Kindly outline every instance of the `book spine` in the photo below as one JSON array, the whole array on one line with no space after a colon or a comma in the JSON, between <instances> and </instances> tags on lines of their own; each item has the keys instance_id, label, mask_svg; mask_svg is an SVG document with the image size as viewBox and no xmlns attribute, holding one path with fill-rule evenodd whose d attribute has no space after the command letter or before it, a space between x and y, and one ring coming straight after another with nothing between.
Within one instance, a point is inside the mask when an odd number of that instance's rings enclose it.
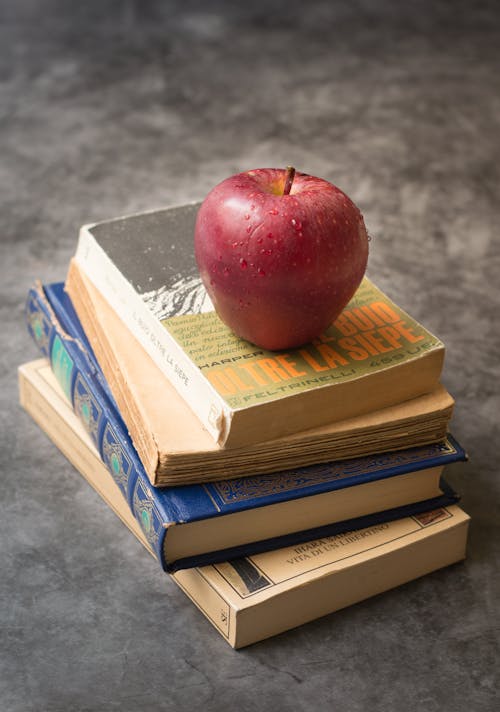
<instances>
[{"instance_id":1,"label":"book spine","mask_svg":"<svg viewBox=\"0 0 500 712\"><path fill-rule=\"evenodd\" d=\"M75 326L78 322L78 318L74 310L69 298L64 289L63 283L55 283L51 284L43 285L43 292L47 302L56 316L59 325L62 331L76 340L85 358L86 363L93 378L97 380L101 389L103 390L113 407L115 412L118 410L116 403L107 383L104 378L86 335L81 329L75 331Z\"/></svg>"},{"instance_id":2,"label":"book spine","mask_svg":"<svg viewBox=\"0 0 500 712\"><path fill-rule=\"evenodd\" d=\"M126 426L114 412L112 406L92 376L92 369L79 342L63 331L45 298L42 286L30 290L26 304L26 318L29 332L41 352L49 361L53 372L75 413L82 423L99 453L104 464L115 481L163 568L167 569L165 558L165 540L168 530L168 523L176 520L174 513L166 511L165 502L160 503L155 495L127 433Z\"/></svg>"},{"instance_id":3,"label":"book spine","mask_svg":"<svg viewBox=\"0 0 500 712\"><path fill-rule=\"evenodd\" d=\"M87 431L81 431L81 422L75 423L77 418L68 401L62 394L58 395L41 374L51 368L46 358L37 361L22 365L18 369L19 398L21 405L69 461L91 485L99 495L140 541L150 554L154 555L139 524L133 515L125 499L103 463L99 453L89 439Z\"/></svg>"},{"instance_id":4,"label":"book spine","mask_svg":"<svg viewBox=\"0 0 500 712\"><path fill-rule=\"evenodd\" d=\"M131 284L126 279L98 243L89 231L89 225L81 228L75 259L80 267L162 371L214 439L222 446L226 441L231 427L232 411L194 363L186 355L182 348L146 306Z\"/></svg>"}]
</instances>

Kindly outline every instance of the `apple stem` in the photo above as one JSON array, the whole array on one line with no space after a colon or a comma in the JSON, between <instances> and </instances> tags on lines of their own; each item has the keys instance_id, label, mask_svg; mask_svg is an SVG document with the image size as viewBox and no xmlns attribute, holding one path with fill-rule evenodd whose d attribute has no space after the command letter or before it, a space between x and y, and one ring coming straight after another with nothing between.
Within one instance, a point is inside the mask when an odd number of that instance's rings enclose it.
<instances>
[{"instance_id":1,"label":"apple stem","mask_svg":"<svg viewBox=\"0 0 500 712\"><path fill-rule=\"evenodd\" d=\"M283 195L289 195L293 182L295 174L295 168L291 166L287 166L286 171L286 177L283 191Z\"/></svg>"}]
</instances>

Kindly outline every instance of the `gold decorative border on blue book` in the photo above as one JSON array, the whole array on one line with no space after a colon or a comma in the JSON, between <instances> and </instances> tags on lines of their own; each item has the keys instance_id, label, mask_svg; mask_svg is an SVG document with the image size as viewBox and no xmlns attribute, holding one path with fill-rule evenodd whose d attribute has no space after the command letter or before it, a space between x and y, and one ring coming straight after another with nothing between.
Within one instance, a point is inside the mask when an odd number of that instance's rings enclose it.
<instances>
[{"instance_id":1,"label":"gold decorative border on blue book","mask_svg":"<svg viewBox=\"0 0 500 712\"><path fill-rule=\"evenodd\" d=\"M128 482L133 468L133 464L130 458L124 449L117 435L111 425L107 422L104 429L102 443L102 457L105 464L112 475L114 480L120 488L126 499L128 499Z\"/></svg>"},{"instance_id":2,"label":"gold decorative border on blue book","mask_svg":"<svg viewBox=\"0 0 500 712\"><path fill-rule=\"evenodd\" d=\"M133 511L149 543L155 552L158 552L158 543L160 536L163 532L165 524L154 501L152 492L149 487L142 478L138 478L135 484L133 494Z\"/></svg>"},{"instance_id":3,"label":"gold decorative border on blue book","mask_svg":"<svg viewBox=\"0 0 500 712\"><path fill-rule=\"evenodd\" d=\"M227 505L258 498L274 496L295 490L299 490L349 478L402 468L417 463L423 463L421 469L439 464L439 460L460 452L450 439L445 441L407 450L389 452L329 463L312 467L302 468L270 474L266 474L210 483L211 494L220 498L220 504ZM429 462L436 460L433 464Z\"/></svg>"},{"instance_id":4,"label":"gold decorative border on blue book","mask_svg":"<svg viewBox=\"0 0 500 712\"><path fill-rule=\"evenodd\" d=\"M99 429L103 415L102 408L90 389L87 383L83 378L79 371L76 376L73 392L73 407L92 439L95 445L99 448Z\"/></svg>"},{"instance_id":5,"label":"gold decorative border on blue book","mask_svg":"<svg viewBox=\"0 0 500 712\"><path fill-rule=\"evenodd\" d=\"M51 330L52 326L43 312L39 308L36 301L33 297L29 299L27 311L27 316L28 326L35 342L40 350L45 356L49 357L49 345Z\"/></svg>"}]
</instances>

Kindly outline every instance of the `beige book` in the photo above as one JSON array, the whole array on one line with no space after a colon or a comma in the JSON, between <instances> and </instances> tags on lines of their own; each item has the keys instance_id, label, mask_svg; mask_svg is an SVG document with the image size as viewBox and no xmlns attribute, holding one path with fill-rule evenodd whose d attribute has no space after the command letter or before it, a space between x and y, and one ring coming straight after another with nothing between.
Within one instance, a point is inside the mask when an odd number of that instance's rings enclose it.
<instances>
[{"instance_id":1,"label":"beige book","mask_svg":"<svg viewBox=\"0 0 500 712\"><path fill-rule=\"evenodd\" d=\"M229 644L237 648L245 646L302 624L461 560L465 557L469 518L457 505L352 532L308 542L270 552L215 565L183 570L171 576ZM46 360L41 359L19 367L20 400L23 406L43 430L150 552L146 539L114 481L103 464L89 437L65 397Z\"/></svg>"},{"instance_id":2,"label":"beige book","mask_svg":"<svg viewBox=\"0 0 500 712\"><path fill-rule=\"evenodd\" d=\"M216 480L273 472L290 468L371 454L376 452L403 449L442 440L446 435L454 401L448 392L440 385L430 393L378 411L245 447L225 448L217 445L161 371L75 262L71 262L66 285L74 306L112 392L151 482L156 485L169 485Z\"/></svg>"}]
</instances>

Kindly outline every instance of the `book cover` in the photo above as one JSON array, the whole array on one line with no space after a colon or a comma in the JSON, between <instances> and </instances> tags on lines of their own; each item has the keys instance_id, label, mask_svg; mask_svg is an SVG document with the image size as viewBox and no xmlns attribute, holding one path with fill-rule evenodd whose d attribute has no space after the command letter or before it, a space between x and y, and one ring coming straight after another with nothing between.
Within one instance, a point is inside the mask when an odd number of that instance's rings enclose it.
<instances>
[{"instance_id":1,"label":"book cover","mask_svg":"<svg viewBox=\"0 0 500 712\"><path fill-rule=\"evenodd\" d=\"M365 413L429 392L437 385L443 365L444 349L443 343L397 306L367 278L336 322L319 338L301 348L283 352L265 351L237 337L221 321L212 309L198 277L193 254L194 225L198 204L191 204L85 226L81 229L75 260L172 383L217 442L233 447L253 443Z\"/></svg>"},{"instance_id":2,"label":"book cover","mask_svg":"<svg viewBox=\"0 0 500 712\"><path fill-rule=\"evenodd\" d=\"M318 539L248 557L242 557L212 565L178 571L171 576L229 644L235 647L245 646L304 623L465 558L468 517L458 506L453 505L363 529ZM151 549L147 539L113 479L103 463L88 434L70 406L45 358L20 367L19 374L21 398L25 408L44 431L150 553Z\"/></svg>"},{"instance_id":3,"label":"book cover","mask_svg":"<svg viewBox=\"0 0 500 712\"><path fill-rule=\"evenodd\" d=\"M52 307L65 303L66 315L71 314L71 304L61 284L31 289L27 301L27 316L30 332L50 361L55 375L76 412L89 432L102 458L127 500L163 567L168 571L277 547L281 543L304 540L318 535L329 534L383 519L393 519L405 512L413 512L456 501L456 495L438 481L443 465L466 458L463 449L451 439L422 448L297 469L272 475L162 489L151 486L118 412L95 378L95 359L87 355L81 343L65 332ZM64 320L68 326L76 321L76 314Z\"/></svg>"},{"instance_id":4,"label":"book cover","mask_svg":"<svg viewBox=\"0 0 500 712\"><path fill-rule=\"evenodd\" d=\"M162 372L127 329L106 301L73 261L69 270L66 287L84 330L90 341L152 484L179 484L200 479L200 471L206 480L262 473L387 450L400 449L444 440L453 408L453 399L440 384L433 392L405 402L360 416L240 448L225 448L217 445L202 426ZM73 335L78 336L76 323Z\"/></svg>"}]
</instances>

